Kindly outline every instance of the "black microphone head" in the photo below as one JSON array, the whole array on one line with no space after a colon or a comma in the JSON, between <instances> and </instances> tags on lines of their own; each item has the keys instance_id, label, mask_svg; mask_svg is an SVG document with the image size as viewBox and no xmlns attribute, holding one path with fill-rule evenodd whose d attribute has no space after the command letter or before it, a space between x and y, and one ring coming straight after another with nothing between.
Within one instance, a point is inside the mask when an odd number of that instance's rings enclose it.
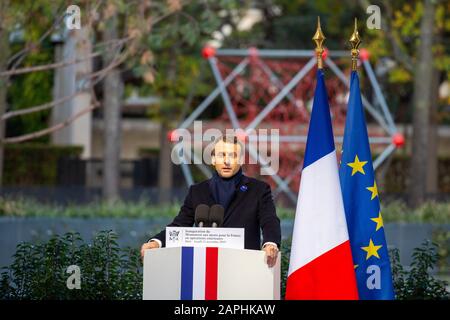
<instances>
[{"instance_id":1,"label":"black microphone head","mask_svg":"<svg viewBox=\"0 0 450 320\"><path fill-rule=\"evenodd\" d=\"M201 223L203 226L207 224L209 220L209 213L210 207L205 204L201 204L197 206L195 212L195 223L198 227Z\"/></svg>"},{"instance_id":2,"label":"black microphone head","mask_svg":"<svg viewBox=\"0 0 450 320\"><path fill-rule=\"evenodd\" d=\"M209 219L211 224L214 226L218 227L222 226L224 218L224 211L225 211L224 207L218 204L214 204L210 209Z\"/></svg>"}]
</instances>

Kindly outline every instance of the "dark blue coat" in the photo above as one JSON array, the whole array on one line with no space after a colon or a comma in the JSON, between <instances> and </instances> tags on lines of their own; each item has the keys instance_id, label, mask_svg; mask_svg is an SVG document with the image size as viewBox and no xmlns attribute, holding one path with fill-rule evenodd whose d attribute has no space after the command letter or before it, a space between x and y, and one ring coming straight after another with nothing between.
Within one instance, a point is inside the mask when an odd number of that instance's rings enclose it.
<instances>
[{"instance_id":1,"label":"dark blue coat","mask_svg":"<svg viewBox=\"0 0 450 320\"><path fill-rule=\"evenodd\" d=\"M224 221L222 227L245 228L245 249L251 249L260 250L262 243L269 242L275 242L280 248L281 234L280 221L277 216L271 192L270 186L265 182L243 175L241 181L236 187L236 191L227 208L224 215ZM202 203L211 206L216 203L213 196L212 189L212 181L210 179L191 186L179 213L168 226L190 227L194 225L195 208ZM164 248L165 244L165 229L153 237L161 241ZM263 238L261 243L261 229Z\"/></svg>"}]
</instances>

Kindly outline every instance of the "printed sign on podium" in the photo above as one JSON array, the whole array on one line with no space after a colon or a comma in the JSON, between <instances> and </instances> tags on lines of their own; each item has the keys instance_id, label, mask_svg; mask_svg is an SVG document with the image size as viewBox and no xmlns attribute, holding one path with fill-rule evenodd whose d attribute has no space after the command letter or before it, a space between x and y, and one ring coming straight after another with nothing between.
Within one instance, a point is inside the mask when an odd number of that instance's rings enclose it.
<instances>
[{"instance_id":1,"label":"printed sign on podium","mask_svg":"<svg viewBox=\"0 0 450 320\"><path fill-rule=\"evenodd\" d=\"M166 247L214 247L223 248L244 249L244 236L245 228L203 228L181 227L166 227Z\"/></svg>"}]
</instances>

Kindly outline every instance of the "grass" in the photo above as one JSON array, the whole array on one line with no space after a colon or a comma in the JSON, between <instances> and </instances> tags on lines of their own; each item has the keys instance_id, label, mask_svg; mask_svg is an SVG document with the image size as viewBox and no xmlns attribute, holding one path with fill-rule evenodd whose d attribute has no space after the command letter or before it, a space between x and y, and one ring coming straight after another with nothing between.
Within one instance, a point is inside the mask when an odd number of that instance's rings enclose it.
<instances>
[{"instance_id":1,"label":"grass","mask_svg":"<svg viewBox=\"0 0 450 320\"><path fill-rule=\"evenodd\" d=\"M384 222L414 222L419 223L423 222L441 224L450 224L450 202L438 202L430 201L425 203L417 209L409 209L405 203L401 201L394 201L382 206L382 214Z\"/></svg>"},{"instance_id":2,"label":"grass","mask_svg":"<svg viewBox=\"0 0 450 320\"><path fill-rule=\"evenodd\" d=\"M15 200L0 197L0 216L21 217L79 217L84 218L101 217L134 218L173 217L178 213L181 203L173 203L165 205L155 205L143 200L135 202L126 202L120 201L112 205L100 202L95 202L84 205L78 205L74 204L66 206L62 206L38 203L37 201L28 199L19 199ZM446 224L450 223L450 202L427 202L417 209L410 209L404 202L398 201L393 201L382 206L382 215L385 222L408 222ZM277 213L280 219L292 219L295 214L295 209L277 207Z\"/></svg>"},{"instance_id":3,"label":"grass","mask_svg":"<svg viewBox=\"0 0 450 320\"><path fill-rule=\"evenodd\" d=\"M450 202L435 202L431 201L425 203L417 209L411 209L403 201L393 201L381 206L381 211L384 222L392 222L425 223L448 224L450 223ZM294 209L277 208L277 213L280 218L289 219L294 217Z\"/></svg>"},{"instance_id":4,"label":"grass","mask_svg":"<svg viewBox=\"0 0 450 320\"><path fill-rule=\"evenodd\" d=\"M66 206L38 203L37 201L28 199L13 200L0 198L0 216L21 217L64 217L99 218L103 217L114 218L143 218L166 217L173 217L178 213L180 205L176 203L158 206L154 205L142 200L137 202L127 202L119 201L112 205L101 202L95 202L84 205L78 205L74 204Z\"/></svg>"}]
</instances>

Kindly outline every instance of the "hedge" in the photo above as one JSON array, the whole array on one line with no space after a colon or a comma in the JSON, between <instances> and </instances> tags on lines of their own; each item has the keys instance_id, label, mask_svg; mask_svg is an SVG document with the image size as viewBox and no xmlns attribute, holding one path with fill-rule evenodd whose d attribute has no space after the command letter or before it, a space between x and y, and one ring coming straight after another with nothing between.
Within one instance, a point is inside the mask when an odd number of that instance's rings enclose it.
<instances>
[{"instance_id":1,"label":"hedge","mask_svg":"<svg viewBox=\"0 0 450 320\"><path fill-rule=\"evenodd\" d=\"M142 265L139 250L132 248L120 248L116 242L117 236L113 231L102 231L96 235L91 243L85 243L77 233L68 233L62 236L55 236L45 243L19 243L12 265L3 269L0 282L0 299L67 300L76 299L91 300L137 300L142 298ZM80 289L68 289L67 284L69 275L68 266L77 265L80 269Z\"/></svg>"},{"instance_id":2,"label":"hedge","mask_svg":"<svg viewBox=\"0 0 450 320\"><path fill-rule=\"evenodd\" d=\"M144 199L134 202L118 201L112 204L101 202L94 202L82 205L81 204L61 205L41 203L35 200L28 198L20 198L0 197L0 216L29 217L71 217L94 218L103 217L114 218L147 218L164 217L173 218L179 211L181 204L176 202L162 205L155 205ZM450 223L450 202L426 202L421 206L415 209L409 208L404 202L400 201L387 202L381 201L383 221L388 222L404 222L425 223L446 224ZM295 214L295 208L288 208L277 206L277 214L280 219L293 219Z\"/></svg>"},{"instance_id":3,"label":"hedge","mask_svg":"<svg viewBox=\"0 0 450 320\"><path fill-rule=\"evenodd\" d=\"M64 157L80 157L83 150L83 146L62 146L42 144L33 144L6 144L4 152L5 156L4 161L4 179L3 184L6 186L12 186L51 185L56 185L57 175L58 161Z\"/></svg>"},{"instance_id":4,"label":"hedge","mask_svg":"<svg viewBox=\"0 0 450 320\"><path fill-rule=\"evenodd\" d=\"M0 299L20 299L45 300L49 299L68 300L72 299L115 300L137 300L142 299L142 263L138 248L120 248L116 241L116 234L111 231L103 231L96 235L91 243L85 243L77 233L68 233L62 236L55 236L47 242L38 244L24 243L18 245L14 261L9 267L3 268L0 280ZM447 283L437 279L430 273L438 259L437 246L429 242L425 242L421 247L414 250L412 268L407 272L400 263L398 250L390 252L393 281L397 299L403 300L414 299L449 299L449 294L446 290ZM281 290L284 297L290 254L290 240L282 242ZM68 289L67 284L69 275L66 268L74 264L80 268L80 289Z\"/></svg>"}]
</instances>

